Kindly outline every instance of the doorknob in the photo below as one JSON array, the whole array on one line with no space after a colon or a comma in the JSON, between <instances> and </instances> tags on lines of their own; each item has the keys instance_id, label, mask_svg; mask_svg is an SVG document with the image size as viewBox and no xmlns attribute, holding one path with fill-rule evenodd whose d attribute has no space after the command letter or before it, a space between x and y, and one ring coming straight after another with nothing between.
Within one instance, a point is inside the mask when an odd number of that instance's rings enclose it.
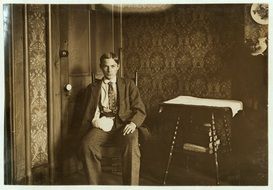
<instances>
[{"instance_id":1,"label":"doorknob","mask_svg":"<svg viewBox=\"0 0 273 190\"><path fill-rule=\"evenodd\" d=\"M65 86L65 90L69 92L72 90L72 85L70 84L66 84Z\"/></svg>"},{"instance_id":2,"label":"doorknob","mask_svg":"<svg viewBox=\"0 0 273 190\"><path fill-rule=\"evenodd\" d=\"M71 95L72 85L70 84L66 84L64 87L64 88L66 91L66 95L69 96Z\"/></svg>"}]
</instances>

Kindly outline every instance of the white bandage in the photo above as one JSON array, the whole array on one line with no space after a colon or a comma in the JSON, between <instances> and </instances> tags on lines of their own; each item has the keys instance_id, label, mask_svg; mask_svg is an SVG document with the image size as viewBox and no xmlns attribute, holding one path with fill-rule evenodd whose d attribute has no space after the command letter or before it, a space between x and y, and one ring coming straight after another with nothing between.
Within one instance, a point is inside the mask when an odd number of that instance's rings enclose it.
<instances>
[{"instance_id":1,"label":"white bandage","mask_svg":"<svg viewBox=\"0 0 273 190\"><path fill-rule=\"evenodd\" d=\"M105 117L106 116L104 116L100 118L95 120L92 122L94 127L100 128L101 129L106 132L111 131L112 127L113 127L114 123L113 119Z\"/></svg>"}]
</instances>

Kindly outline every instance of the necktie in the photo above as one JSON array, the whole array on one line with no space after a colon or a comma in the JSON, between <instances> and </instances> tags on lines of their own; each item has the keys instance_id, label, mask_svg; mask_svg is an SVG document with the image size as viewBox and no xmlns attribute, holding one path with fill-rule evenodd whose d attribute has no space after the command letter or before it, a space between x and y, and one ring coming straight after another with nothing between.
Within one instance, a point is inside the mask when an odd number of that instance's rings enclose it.
<instances>
[{"instance_id":1,"label":"necktie","mask_svg":"<svg viewBox=\"0 0 273 190\"><path fill-rule=\"evenodd\" d=\"M117 109L116 102L116 97L115 92L113 86L113 84L114 83L110 82L107 84L109 85L108 90L108 95L109 105L109 109L112 110L113 113L116 113Z\"/></svg>"}]
</instances>

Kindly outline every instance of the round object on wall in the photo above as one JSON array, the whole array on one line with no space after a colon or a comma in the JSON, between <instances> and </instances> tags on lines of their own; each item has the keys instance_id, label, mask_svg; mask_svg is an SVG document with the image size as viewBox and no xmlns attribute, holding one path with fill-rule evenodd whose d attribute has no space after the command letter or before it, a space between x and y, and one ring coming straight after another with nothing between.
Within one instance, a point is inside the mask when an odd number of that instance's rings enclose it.
<instances>
[{"instance_id":1,"label":"round object on wall","mask_svg":"<svg viewBox=\"0 0 273 190\"><path fill-rule=\"evenodd\" d=\"M253 19L253 20L259 24L265 25L268 24L268 4L252 4L250 12Z\"/></svg>"}]
</instances>

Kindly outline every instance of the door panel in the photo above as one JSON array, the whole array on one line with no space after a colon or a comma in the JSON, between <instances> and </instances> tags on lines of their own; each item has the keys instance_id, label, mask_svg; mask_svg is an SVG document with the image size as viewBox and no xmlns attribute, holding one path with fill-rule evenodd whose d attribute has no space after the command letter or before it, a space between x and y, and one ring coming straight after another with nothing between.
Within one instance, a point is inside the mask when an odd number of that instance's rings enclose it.
<instances>
[{"instance_id":1,"label":"door panel","mask_svg":"<svg viewBox=\"0 0 273 190\"><path fill-rule=\"evenodd\" d=\"M80 6L70 6L69 8L68 19L68 48L69 56L68 54L69 64L69 75L72 76L82 76L86 75L89 76L90 74L90 52L91 54L90 47L90 13L88 9L88 6L82 5L78 5Z\"/></svg>"},{"instance_id":2,"label":"door panel","mask_svg":"<svg viewBox=\"0 0 273 190\"><path fill-rule=\"evenodd\" d=\"M90 6L86 5L61 5L59 8L59 18L60 22L59 26L60 30L60 78L61 100L61 141L60 145L61 149L58 159L61 166L60 176L64 177L82 168L80 161L77 159L76 154L78 151L79 139L77 138L80 127L80 125L83 115L84 107L83 103L84 91L88 84L92 83L92 72L98 73L99 57L102 52L113 51L113 36L114 36L112 28L114 25L111 18L112 14L101 10L91 10ZM65 88L69 83L73 88L69 91Z\"/></svg>"},{"instance_id":3,"label":"door panel","mask_svg":"<svg viewBox=\"0 0 273 190\"><path fill-rule=\"evenodd\" d=\"M61 113L62 111L61 120L61 151L62 175L65 176L70 174L81 168L81 164L76 157L76 151L79 139L76 138L83 113L82 105L80 101L82 96L83 96L85 87L91 82L91 54L90 37L91 33L90 20L90 13L89 6L85 5L64 5L60 7L60 31L61 51L63 52L67 51L69 53L61 57ZM67 85L70 85L71 89L66 89Z\"/></svg>"}]
</instances>

